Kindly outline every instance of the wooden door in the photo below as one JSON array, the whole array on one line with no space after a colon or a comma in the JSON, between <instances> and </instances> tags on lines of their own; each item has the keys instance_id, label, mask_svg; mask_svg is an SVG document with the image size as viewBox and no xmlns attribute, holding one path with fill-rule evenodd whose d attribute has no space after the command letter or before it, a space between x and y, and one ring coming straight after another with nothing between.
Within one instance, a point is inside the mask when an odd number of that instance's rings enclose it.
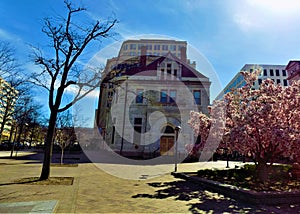
<instances>
[{"instance_id":1,"label":"wooden door","mask_svg":"<svg viewBox=\"0 0 300 214\"><path fill-rule=\"evenodd\" d=\"M174 145L174 137L172 136L162 136L160 140L160 154L163 155L170 155L168 156L174 155L174 148L172 148Z\"/></svg>"}]
</instances>

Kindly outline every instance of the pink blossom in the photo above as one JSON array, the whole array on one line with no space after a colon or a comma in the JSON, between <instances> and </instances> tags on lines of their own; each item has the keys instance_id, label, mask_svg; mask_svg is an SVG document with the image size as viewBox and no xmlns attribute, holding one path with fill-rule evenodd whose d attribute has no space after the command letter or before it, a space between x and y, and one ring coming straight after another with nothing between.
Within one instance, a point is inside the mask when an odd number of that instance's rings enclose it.
<instances>
[{"instance_id":1,"label":"pink blossom","mask_svg":"<svg viewBox=\"0 0 300 214\"><path fill-rule=\"evenodd\" d=\"M286 157L299 162L300 158L300 81L294 82L291 86L284 88L279 84L275 85L273 81L269 79L263 81L259 89L255 90L252 89L253 84L261 70L257 70L252 73L247 72L243 72L246 85L226 94L224 100L216 102L210 108L210 115L206 115L198 112L191 112L191 118L189 123L194 130L195 134L201 136L201 144L205 144L207 137L213 122L216 122L216 118L211 118L212 112L216 110L218 105L226 105L225 116L225 133L222 142L227 144L230 150L239 152L253 159L257 163L267 163L271 164L280 157ZM220 147L224 147L223 143Z\"/></svg>"}]
</instances>

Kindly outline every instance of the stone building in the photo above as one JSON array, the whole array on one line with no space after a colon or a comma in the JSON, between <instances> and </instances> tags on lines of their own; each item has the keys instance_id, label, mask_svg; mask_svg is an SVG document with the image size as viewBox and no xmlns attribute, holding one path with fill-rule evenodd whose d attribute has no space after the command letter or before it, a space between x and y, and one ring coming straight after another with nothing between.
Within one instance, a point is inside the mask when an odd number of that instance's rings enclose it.
<instances>
[{"instance_id":1,"label":"stone building","mask_svg":"<svg viewBox=\"0 0 300 214\"><path fill-rule=\"evenodd\" d=\"M136 56L128 57L122 61L116 60L106 68L100 87L100 94L96 119L99 130L101 130L103 138L107 145L115 151L125 156L144 158L151 158L162 155L174 155L175 145L176 127L182 127L178 137L178 153L185 153L185 144L194 143L195 139L193 131L187 123L191 110L200 111L207 113L207 108L210 102L209 98L210 82L208 78L196 70L194 66L189 63L186 57L186 47L181 47L179 57L170 51L163 55L153 55L148 52L151 43L147 41L148 46L141 46L141 54ZM151 44L153 49L155 44Z\"/></svg>"}]
</instances>

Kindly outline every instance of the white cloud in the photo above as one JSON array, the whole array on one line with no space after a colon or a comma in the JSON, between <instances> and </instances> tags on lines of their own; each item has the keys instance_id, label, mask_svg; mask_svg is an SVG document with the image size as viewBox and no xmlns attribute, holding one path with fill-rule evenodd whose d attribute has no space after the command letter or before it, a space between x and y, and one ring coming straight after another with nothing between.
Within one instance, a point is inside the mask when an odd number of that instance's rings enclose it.
<instances>
[{"instance_id":1,"label":"white cloud","mask_svg":"<svg viewBox=\"0 0 300 214\"><path fill-rule=\"evenodd\" d=\"M10 39L11 37L9 33L2 29L0 29L0 38L6 40Z\"/></svg>"},{"instance_id":2,"label":"white cloud","mask_svg":"<svg viewBox=\"0 0 300 214\"><path fill-rule=\"evenodd\" d=\"M5 30L0 28L0 39L5 40L17 42L16 41L20 42L21 40L22 42L21 38Z\"/></svg>"},{"instance_id":3,"label":"white cloud","mask_svg":"<svg viewBox=\"0 0 300 214\"><path fill-rule=\"evenodd\" d=\"M246 32L255 29L259 28L261 26L259 22L252 17L247 14L242 14L239 13L235 14L233 18L235 23L238 25L241 30Z\"/></svg>"},{"instance_id":4,"label":"white cloud","mask_svg":"<svg viewBox=\"0 0 300 214\"><path fill-rule=\"evenodd\" d=\"M248 5L253 7L266 13L272 14L278 16L284 16L288 17L289 16L293 16L296 14L298 14L300 5L300 1L296 0L252 0L248 0L246 1Z\"/></svg>"},{"instance_id":5,"label":"white cloud","mask_svg":"<svg viewBox=\"0 0 300 214\"><path fill-rule=\"evenodd\" d=\"M298 12L300 5L300 1L294 0L284 0L286 1L278 0L248 0L244 1L239 1L239 3L232 4L228 5L233 15L233 20L238 26L241 30L246 32L253 31L262 31L266 32L271 30L282 28L289 30L293 30L289 27L296 20L300 20L300 15Z\"/></svg>"}]
</instances>

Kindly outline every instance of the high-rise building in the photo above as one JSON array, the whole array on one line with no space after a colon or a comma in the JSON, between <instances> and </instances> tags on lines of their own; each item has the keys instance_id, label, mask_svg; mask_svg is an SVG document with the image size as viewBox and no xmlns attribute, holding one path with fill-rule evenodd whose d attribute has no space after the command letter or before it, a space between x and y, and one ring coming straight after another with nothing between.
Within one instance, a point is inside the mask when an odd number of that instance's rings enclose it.
<instances>
[{"instance_id":1,"label":"high-rise building","mask_svg":"<svg viewBox=\"0 0 300 214\"><path fill-rule=\"evenodd\" d=\"M14 110L15 105L18 93L19 92L15 89L7 82L2 78L0 76L0 137L2 137L2 139L8 139L13 121L12 114Z\"/></svg>"},{"instance_id":2,"label":"high-rise building","mask_svg":"<svg viewBox=\"0 0 300 214\"><path fill-rule=\"evenodd\" d=\"M146 50L146 55L151 56L161 56L165 55L170 52L174 56L175 56L184 62L188 63L191 67L196 68L196 61L191 61L187 57L187 42L185 41L170 40L162 39L140 39L138 40L127 40L123 42L119 51L118 56L107 60L106 67L106 72L108 72L115 66L121 63L124 61L141 55L143 46Z\"/></svg>"},{"instance_id":3,"label":"high-rise building","mask_svg":"<svg viewBox=\"0 0 300 214\"><path fill-rule=\"evenodd\" d=\"M247 64L242 67L241 71L248 72L252 72L256 69L261 69L261 72L257 79L254 83L253 87L254 89L258 89L263 80L268 79L269 79L273 80L275 84L280 84L284 86L285 87L289 85L287 78L287 74L286 67L285 65L268 65L264 64L260 65L256 64ZM239 88L243 87L246 83L243 76L241 72L238 72L233 78L225 87L222 91L216 98L216 100L218 100L222 99L224 95L232 90L232 89Z\"/></svg>"}]
</instances>

